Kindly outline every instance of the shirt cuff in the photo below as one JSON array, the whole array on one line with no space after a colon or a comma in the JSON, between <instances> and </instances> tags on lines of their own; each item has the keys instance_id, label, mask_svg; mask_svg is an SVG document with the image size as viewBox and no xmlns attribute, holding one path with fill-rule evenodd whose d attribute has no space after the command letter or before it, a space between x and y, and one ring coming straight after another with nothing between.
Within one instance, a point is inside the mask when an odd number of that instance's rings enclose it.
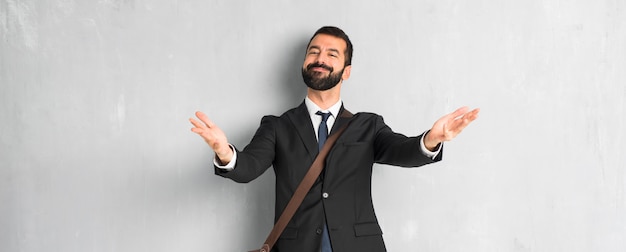
<instances>
[{"instance_id":1,"label":"shirt cuff","mask_svg":"<svg viewBox=\"0 0 626 252\"><path fill-rule=\"evenodd\" d=\"M235 164L236 164L237 152L234 147L233 145L229 144L230 147L233 151L233 156L230 162L225 165L221 165L215 156L213 161L214 165L214 166L218 168L226 171L230 171L234 170Z\"/></svg>"},{"instance_id":2,"label":"shirt cuff","mask_svg":"<svg viewBox=\"0 0 626 252\"><path fill-rule=\"evenodd\" d=\"M420 141L420 145L422 153L428 157L432 159L433 159L440 153L442 146L442 144L440 143L435 151L431 151L426 148L424 142L424 136L429 132L427 131L423 133L421 138Z\"/></svg>"}]
</instances>

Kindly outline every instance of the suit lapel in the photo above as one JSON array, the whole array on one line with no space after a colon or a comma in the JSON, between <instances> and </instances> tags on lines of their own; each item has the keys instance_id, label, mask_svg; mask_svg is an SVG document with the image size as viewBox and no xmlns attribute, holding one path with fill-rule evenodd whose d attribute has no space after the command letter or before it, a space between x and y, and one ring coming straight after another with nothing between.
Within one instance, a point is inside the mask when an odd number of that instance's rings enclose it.
<instances>
[{"instance_id":1,"label":"suit lapel","mask_svg":"<svg viewBox=\"0 0 626 252\"><path fill-rule=\"evenodd\" d=\"M289 118L305 146L310 158L311 162L313 162L318 154L319 153L317 139L315 135L312 123L308 111L304 102L289 114L288 113L288 118ZM342 105L337 118L331 130L331 134L332 134L341 127L352 119L353 114L347 110Z\"/></svg>"},{"instance_id":2,"label":"suit lapel","mask_svg":"<svg viewBox=\"0 0 626 252\"><path fill-rule=\"evenodd\" d=\"M342 104L340 111L339 109L339 115L336 120L331 130L331 133L329 134L333 134L333 133L351 120L353 115L350 111L346 110Z\"/></svg>"},{"instance_id":3,"label":"suit lapel","mask_svg":"<svg viewBox=\"0 0 626 252\"><path fill-rule=\"evenodd\" d=\"M308 111L304 102L300 106L293 110L292 109L293 113L289 113L288 116L293 125L305 146L309 155L311 163L319 153L317 139L315 135L311 120Z\"/></svg>"}]
</instances>

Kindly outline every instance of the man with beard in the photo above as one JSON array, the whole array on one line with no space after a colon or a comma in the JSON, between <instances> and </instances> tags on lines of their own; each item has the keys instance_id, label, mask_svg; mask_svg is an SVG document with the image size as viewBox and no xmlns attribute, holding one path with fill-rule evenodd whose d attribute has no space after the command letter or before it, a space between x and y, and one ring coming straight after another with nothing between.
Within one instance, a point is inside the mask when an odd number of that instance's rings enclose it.
<instances>
[{"instance_id":1,"label":"man with beard","mask_svg":"<svg viewBox=\"0 0 626 252\"><path fill-rule=\"evenodd\" d=\"M265 116L252 140L244 149L240 150L229 144L224 133L201 112L195 112L199 120L191 118L192 130L203 138L215 152L215 174L242 183L246 183L258 177L272 165L276 176L275 210L276 221L319 152L318 139L325 139L327 134L332 135L340 126L350 122L349 126L339 138L325 160L325 167L275 245L274 250L283 252L356 251L386 251L381 230L374 211L371 195L371 177L373 164L377 163L408 167L415 167L442 160L442 142L451 140L478 116L478 108L470 111L465 106L437 120L430 130L418 136L408 137L392 131L384 122L381 116L371 113L359 113L346 117L342 116L345 110L340 95L342 82L349 78L351 69L352 45L348 37L341 29L334 27L322 27L313 36L307 46L302 72L303 78L308 88L304 102L280 116Z\"/></svg>"}]
</instances>

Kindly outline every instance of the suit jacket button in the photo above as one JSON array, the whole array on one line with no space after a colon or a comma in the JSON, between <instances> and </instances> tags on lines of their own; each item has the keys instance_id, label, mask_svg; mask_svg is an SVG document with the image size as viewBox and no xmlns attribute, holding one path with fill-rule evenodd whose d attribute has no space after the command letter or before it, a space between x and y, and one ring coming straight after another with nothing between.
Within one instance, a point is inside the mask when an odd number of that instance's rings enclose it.
<instances>
[{"instance_id":1,"label":"suit jacket button","mask_svg":"<svg viewBox=\"0 0 626 252\"><path fill-rule=\"evenodd\" d=\"M321 228L317 228L316 230L316 234L320 235L321 233L322 235L322 229Z\"/></svg>"},{"instance_id":2,"label":"suit jacket button","mask_svg":"<svg viewBox=\"0 0 626 252\"><path fill-rule=\"evenodd\" d=\"M325 192L322 194L322 197L326 199L327 198L329 197L329 194Z\"/></svg>"}]
</instances>

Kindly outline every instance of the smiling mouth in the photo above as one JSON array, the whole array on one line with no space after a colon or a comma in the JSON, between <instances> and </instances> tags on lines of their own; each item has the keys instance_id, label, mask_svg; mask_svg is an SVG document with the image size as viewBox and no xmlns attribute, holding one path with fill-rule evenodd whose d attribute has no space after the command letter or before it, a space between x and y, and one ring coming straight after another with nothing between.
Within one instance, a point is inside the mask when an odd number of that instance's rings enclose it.
<instances>
[{"instance_id":1,"label":"smiling mouth","mask_svg":"<svg viewBox=\"0 0 626 252\"><path fill-rule=\"evenodd\" d=\"M320 72L329 72L331 71L323 67L314 67L310 69L313 71Z\"/></svg>"},{"instance_id":2,"label":"smiling mouth","mask_svg":"<svg viewBox=\"0 0 626 252\"><path fill-rule=\"evenodd\" d=\"M329 66L328 66L321 64L311 64L306 68L309 70L317 72L332 72L332 68Z\"/></svg>"}]
</instances>

